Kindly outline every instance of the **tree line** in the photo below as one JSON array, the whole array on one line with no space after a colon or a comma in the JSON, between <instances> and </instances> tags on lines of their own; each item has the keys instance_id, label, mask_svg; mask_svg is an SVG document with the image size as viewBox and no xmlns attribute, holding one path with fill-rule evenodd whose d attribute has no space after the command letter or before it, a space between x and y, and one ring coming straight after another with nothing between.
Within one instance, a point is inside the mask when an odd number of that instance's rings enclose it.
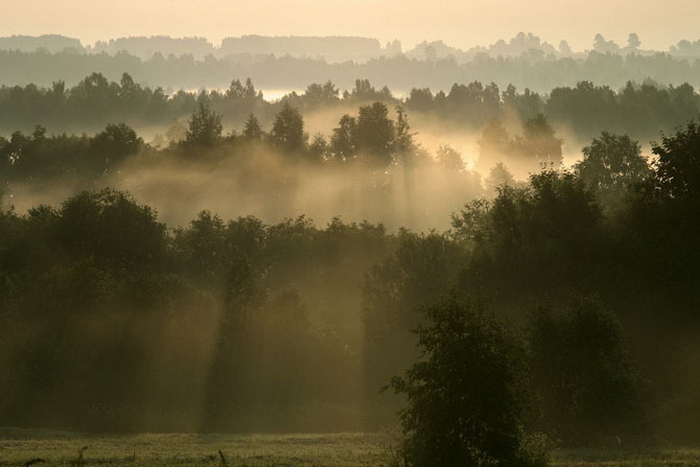
<instances>
[{"instance_id":1,"label":"tree line","mask_svg":"<svg viewBox=\"0 0 700 467\"><path fill-rule=\"evenodd\" d=\"M407 108L422 116L433 105L455 121L481 129L474 169L487 176L484 181L492 189L523 174L536 172L543 167L557 169L562 165L564 140L557 133L550 119L538 111L586 108L596 123L587 129L592 132L602 124L595 116L607 113L604 102L617 102L616 96L608 89L582 83L575 89L557 89L551 94L564 96L545 104L535 95L516 95L510 87L500 102L497 86L483 87L477 82L467 86L455 85L449 95L432 96L428 90L419 98L415 92L401 105L390 109L385 102L395 102L387 90L376 90L368 81L358 80L355 88L341 99L332 83L310 86L305 94L288 96L275 106L278 110L267 129L252 111L239 129L224 133L224 115L216 111L216 104L230 103L255 107L263 101L249 80L245 86L235 80L226 95L188 95L194 108L186 124L172 125L165 136L147 145L132 127L123 123L109 124L93 136L82 135L48 134L45 126L37 125L31 133L16 131L8 138L0 137L0 165L6 183L71 176L92 181L111 175L124 161L137 154L151 155L145 159L169 158L209 164L215 161L230 160L242 165L248 154L264 150L280 155L288 161L328 167L337 167L355 164L384 169L400 166L412 172L422 166L435 164L450 172L478 177L478 173L468 169L462 153L444 143L433 153L422 147L410 125ZM637 93L631 84L620 97L620 114L628 114L637 100L636 113L641 115L638 96L653 94L652 101L676 105L678 115L693 114L697 97L689 86L662 91L643 86ZM338 104L342 101L360 103L355 113L344 113L329 134L316 133L312 138L306 130L302 108L307 112L325 105ZM635 160L639 159L640 147L626 132L604 130L585 151L606 151L613 147L618 153ZM520 135L514 132L508 114L515 106L523 109ZM639 178L644 169L625 166L625 172ZM477 110L460 115L459 108Z\"/></svg>"},{"instance_id":2,"label":"tree line","mask_svg":"<svg viewBox=\"0 0 700 467\"><path fill-rule=\"evenodd\" d=\"M380 101L392 107L399 105L416 115L436 118L450 127L466 131L480 131L493 119L528 119L543 113L555 126L569 129L574 135L584 141L604 131L623 133L639 139L653 139L661 130L668 131L696 116L700 110L700 99L694 87L687 83L676 86L664 86L648 81L640 83L628 82L619 92L606 85L596 85L589 81L580 81L574 86L555 87L547 94L543 95L526 88L520 93L512 83L502 90L493 82L487 85L475 80L467 84L450 84L447 91L434 92L429 88L412 88L405 98L396 98L388 87L378 89L367 79L357 79L349 90L343 91L331 81L307 85L303 93L291 92L276 102L267 102L251 80L232 80L224 90L167 93L161 86L154 89L138 84L130 74L123 73L119 81L109 81L103 73L92 73L73 87L67 87L64 81L57 81L45 89L32 84L0 88L0 129L7 133L19 129L27 132L38 124L56 131L97 131L112 122L123 122L135 127L167 126L182 120L195 109L199 101L207 100L227 125L241 126L252 112L263 123L268 124L285 103L297 108L305 115L321 109L330 109Z\"/></svg>"},{"instance_id":3,"label":"tree line","mask_svg":"<svg viewBox=\"0 0 700 467\"><path fill-rule=\"evenodd\" d=\"M623 87L627 81L642 82L648 80L665 85L687 82L696 87L700 81L700 62L691 45L686 55L676 55L665 52L628 54L593 51L586 54L563 54L559 56L536 49L528 49L516 55L491 54L486 50L470 54L467 61L458 60L449 49L443 56L435 56L436 44L423 44L423 53L383 56L362 62L346 61L331 64L320 58L244 54L237 54L218 59L211 54L197 60L193 54L177 55L157 52L146 60L122 51L113 55L66 52L49 53L45 50L22 52L15 50L0 50L0 58L4 65L0 72L0 84L10 86L32 82L39 86L51 86L53 81L62 80L72 86L94 71L100 72L110 80L117 80L126 71L139 83L175 89L194 89L204 86L216 89L225 89L232 77L251 77L258 86L267 89L302 89L310 83L330 80L344 88L350 88L357 77L363 77L404 94L414 87L422 88L447 89L454 83L465 83L476 80L486 83L493 82L504 88L510 83L520 89L529 88L536 92L546 92L555 87L573 86L580 81L588 81L617 88Z\"/></svg>"},{"instance_id":4,"label":"tree line","mask_svg":"<svg viewBox=\"0 0 700 467\"><path fill-rule=\"evenodd\" d=\"M272 36L250 35L223 38L221 47L216 47L204 37L136 36L123 37L97 42L93 45L83 45L79 39L53 34L38 36L16 35L0 38L0 49L27 52L43 50L53 53L67 51L96 54L103 53L114 54L126 52L143 59L149 59L156 53L178 56L189 54L199 59L211 54L219 58L229 55L282 55L322 57L330 61L361 61L383 55L402 54L401 42L397 40L387 43L383 51L378 39L353 36ZM520 32L507 41L502 39L488 46L475 46L467 50L452 47L439 40L430 42L424 41L404 53L410 57L418 57L431 60L451 55L460 63L472 60L477 54L485 54L494 58L516 56L534 51L536 55L575 56L584 56L590 51L574 52L566 40L562 40L557 48L531 33ZM628 35L626 46L622 46L611 40L607 40L599 33L594 35L591 52L652 55L658 51L643 49L639 35L633 32ZM691 41L683 39L667 49L672 55L687 58L697 58L700 41Z\"/></svg>"},{"instance_id":5,"label":"tree line","mask_svg":"<svg viewBox=\"0 0 700 467\"><path fill-rule=\"evenodd\" d=\"M304 126L304 120L299 110L285 102L277 114L269 131L265 131L256 116L250 113L241 132L223 133L222 116L214 111L208 99L200 99L186 126L177 138L163 148L145 144L133 128L125 124L109 124L95 136L58 134L48 135L45 127L38 124L30 135L16 130L9 139L0 136L0 166L3 170L2 178L6 181L26 181L34 179L58 179L63 176L75 175L86 180L95 180L113 172L128 157L143 151L206 164L217 159L242 157L256 148L264 148L281 153L290 160L321 164L358 162L379 167L386 167L417 155L418 147L413 138L405 111L400 107L396 107L396 121L392 118L386 105L380 102L359 106L358 116L344 115L329 137L317 133L311 142Z\"/></svg>"}]
</instances>

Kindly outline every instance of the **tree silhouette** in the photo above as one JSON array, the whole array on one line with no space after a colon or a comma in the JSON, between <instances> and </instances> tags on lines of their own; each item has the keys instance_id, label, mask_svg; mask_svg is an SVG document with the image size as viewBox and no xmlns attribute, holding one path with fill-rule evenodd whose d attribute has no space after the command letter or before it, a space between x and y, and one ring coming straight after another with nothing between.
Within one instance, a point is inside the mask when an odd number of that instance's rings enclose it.
<instances>
[{"instance_id":1,"label":"tree silhouette","mask_svg":"<svg viewBox=\"0 0 700 467\"><path fill-rule=\"evenodd\" d=\"M405 109L400 106L396 106L397 120L395 126L395 138L393 144L393 150L396 157L404 161L411 160L416 150L416 144L413 139L414 133L410 133L410 127Z\"/></svg>"},{"instance_id":2,"label":"tree silhouette","mask_svg":"<svg viewBox=\"0 0 700 467\"><path fill-rule=\"evenodd\" d=\"M598 33L595 35L594 42L594 47L595 51L602 53L614 53L619 51L619 46L613 41L606 41L602 35Z\"/></svg>"},{"instance_id":3,"label":"tree silhouette","mask_svg":"<svg viewBox=\"0 0 700 467\"><path fill-rule=\"evenodd\" d=\"M262 92L256 91L251 79L247 77L245 86L241 84L240 80L236 79L231 82L230 85L225 94L226 98L234 100L252 100L258 98L262 98Z\"/></svg>"},{"instance_id":4,"label":"tree silhouette","mask_svg":"<svg viewBox=\"0 0 700 467\"><path fill-rule=\"evenodd\" d=\"M611 441L615 436L641 435L645 429L641 401L642 384L638 373L623 348L620 327L614 315L595 298L585 297L573 300L564 313L556 313L548 306L540 306L531 313L529 327L529 338L532 354L532 368L535 384L544 404L544 420L546 427L568 445L581 445L591 442Z\"/></svg>"},{"instance_id":5,"label":"tree silhouette","mask_svg":"<svg viewBox=\"0 0 700 467\"><path fill-rule=\"evenodd\" d=\"M481 137L478 141L479 149L479 158L476 165L482 170L486 170L490 166L497 162L507 161L512 155L513 150L511 137L500 119L493 119L484 127Z\"/></svg>"},{"instance_id":6,"label":"tree silhouette","mask_svg":"<svg viewBox=\"0 0 700 467\"><path fill-rule=\"evenodd\" d=\"M399 451L405 466L474 466L497 465L521 466L544 465L544 455L536 456L525 448L525 437L522 428L526 400L524 352L516 339L505 330L479 302L461 302L451 298L424 310L428 322L417 329L422 358L401 377L394 378L391 384L395 391L406 395L408 405L400 414L404 437Z\"/></svg>"},{"instance_id":7,"label":"tree silhouette","mask_svg":"<svg viewBox=\"0 0 700 467\"><path fill-rule=\"evenodd\" d=\"M359 108L359 114L355 131L358 150L366 161L372 165L383 166L390 165L393 161L393 144L395 137L395 131L394 124L388 117L388 109L382 102L375 102L370 105L364 105Z\"/></svg>"},{"instance_id":8,"label":"tree silhouette","mask_svg":"<svg viewBox=\"0 0 700 467\"><path fill-rule=\"evenodd\" d=\"M646 161L642 156L640 146L636 141L632 141L627 135L614 135L603 131L600 137L592 139L591 144L582 149L583 160L574 166L576 173L592 188L596 191L603 204L610 206L621 201L622 194L647 178L651 174Z\"/></svg>"},{"instance_id":9,"label":"tree silhouette","mask_svg":"<svg viewBox=\"0 0 700 467\"><path fill-rule=\"evenodd\" d=\"M446 169L451 172L463 172L465 169L464 161L459 151L448 145L440 145L436 155L437 162Z\"/></svg>"},{"instance_id":10,"label":"tree silhouette","mask_svg":"<svg viewBox=\"0 0 700 467\"><path fill-rule=\"evenodd\" d=\"M329 148L328 142L322 134L316 134L314 137L312 142L309 147L309 155L310 159L316 162L319 162L324 160L328 152Z\"/></svg>"},{"instance_id":11,"label":"tree silhouette","mask_svg":"<svg viewBox=\"0 0 700 467\"><path fill-rule=\"evenodd\" d=\"M210 105L207 101L201 100L196 109L192 114L189 123L185 136L185 144L188 146L211 147L220 141L222 133L222 117L211 109Z\"/></svg>"},{"instance_id":12,"label":"tree silhouette","mask_svg":"<svg viewBox=\"0 0 700 467\"><path fill-rule=\"evenodd\" d=\"M658 185L663 194L669 197L697 201L700 196L700 125L694 121L689 121L684 129L680 129L673 135L663 135L661 144L655 143L652 147L652 151L658 158L654 167L658 181Z\"/></svg>"},{"instance_id":13,"label":"tree silhouette","mask_svg":"<svg viewBox=\"0 0 700 467\"><path fill-rule=\"evenodd\" d=\"M346 161L353 158L356 154L357 149L356 144L356 131L357 123L355 118L345 114L340 119L338 127L335 128L331 137L331 153L334 159L341 161Z\"/></svg>"},{"instance_id":14,"label":"tree silhouette","mask_svg":"<svg viewBox=\"0 0 700 467\"><path fill-rule=\"evenodd\" d=\"M628 37L627 45L627 49L632 52L637 51L637 50L641 44L639 37L636 33L630 33Z\"/></svg>"},{"instance_id":15,"label":"tree silhouette","mask_svg":"<svg viewBox=\"0 0 700 467\"><path fill-rule=\"evenodd\" d=\"M339 100L339 90L330 80L322 85L317 83L314 83L308 86L302 97L303 97L308 106L315 107L322 105L330 104Z\"/></svg>"},{"instance_id":16,"label":"tree silhouette","mask_svg":"<svg viewBox=\"0 0 700 467\"><path fill-rule=\"evenodd\" d=\"M541 167L558 169L562 161L562 147L563 141L555 136L555 132L544 115L539 114L533 118L526 121L523 126L523 137L519 141L520 149L525 157L531 162L534 162Z\"/></svg>"},{"instance_id":17,"label":"tree silhouette","mask_svg":"<svg viewBox=\"0 0 700 467\"><path fill-rule=\"evenodd\" d=\"M119 124L110 124L101 132L96 135L91 142L90 148L93 153L93 159L95 162L95 168L100 171L105 171L122 161L127 156L132 155L137 153L143 144L143 140L137 135L134 129L123 123Z\"/></svg>"},{"instance_id":18,"label":"tree silhouette","mask_svg":"<svg viewBox=\"0 0 700 467\"><path fill-rule=\"evenodd\" d=\"M282 108L276 116L270 136L282 149L290 153L302 153L306 148L308 136L304 131L304 122L299 110L290 106L286 101Z\"/></svg>"},{"instance_id":19,"label":"tree silhouette","mask_svg":"<svg viewBox=\"0 0 700 467\"><path fill-rule=\"evenodd\" d=\"M166 241L166 226L157 221L156 214L150 207L137 204L128 193L106 189L99 192L81 192L64 202L59 212L60 217L56 226L56 236L61 246L77 257L93 257L96 261L118 267L130 268L141 267L146 264L151 264L165 255Z\"/></svg>"},{"instance_id":20,"label":"tree silhouette","mask_svg":"<svg viewBox=\"0 0 700 467\"><path fill-rule=\"evenodd\" d=\"M257 118L251 113L245 124L243 132L243 136L246 140L251 141L259 141L264 137L264 133L261 127Z\"/></svg>"}]
</instances>

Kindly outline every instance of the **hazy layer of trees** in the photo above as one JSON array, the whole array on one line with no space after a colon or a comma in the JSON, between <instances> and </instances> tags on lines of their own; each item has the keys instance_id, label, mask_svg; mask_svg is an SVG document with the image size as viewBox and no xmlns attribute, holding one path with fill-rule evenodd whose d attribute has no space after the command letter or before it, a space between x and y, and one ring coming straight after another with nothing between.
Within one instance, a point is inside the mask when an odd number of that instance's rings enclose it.
<instances>
[{"instance_id":1,"label":"hazy layer of trees","mask_svg":"<svg viewBox=\"0 0 700 467\"><path fill-rule=\"evenodd\" d=\"M92 45L83 45L80 40L59 35L25 36L17 35L8 37L0 37L0 50L34 52L40 49L53 53L66 52L116 55L122 53L127 53L144 60L152 58L154 54L181 56L190 55L199 60L209 56L221 58L231 55L266 56L266 55L322 58L330 62L361 61L401 52L401 45L399 41L390 42L383 49L378 40L372 38L345 36L269 36L251 35L224 38L218 47L203 37L189 37L175 38L168 36L131 36L96 42Z\"/></svg>"},{"instance_id":2,"label":"hazy layer of trees","mask_svg":"<svg viewBox=\"0 0 700 467\"><path fill-rule=\"evenodd\" d=\"M629 82L620 90L586 81L578 82L574 87L558 87L543 95L526 88L522 92L511 84L502 89L493 83L487 85L475 80L467 84L452 83L448 91L433 92L430 88L412 88L405 98L396 98L388 87L377 89L368 79L357 79L349 90L342 91L331 81L309 84L303 93L292 92L277 102L268 102L251 79L231 81L225 90L167 93L160 87L154 89L138 84L130 74L122 73L119 81L109 81L103 73L92 73L70 88L64 81L56 81L49 87L39 87L33 84L0 88L0 131L7 133L17 130L30 131L39 124L53 131L98 131L111 122L124 122L135 128L158 129L165 143L175 140L184 125L184 120L196 107L198 102L207 101L228 127L241 127L252 113L261 124L271 124L276 114L287 104L297 108L307 117L326 111L342 112L349 107L379 101L391 107L400 105L416 117L464 134L493 131L493 120L498 120L508 128L543 114L551 124L564 131L574 140L585 141L604 131L627 134L636 139L648 140L657 137L660 131L669 131L697 115L700 110L700 97L693 86L686 83L676 86L663 86L650 82L640 84Z\"/></svg>"},{"instance_id":3,"label":"hazy layer of trees","mask_svg":"<svg viewBox=\"0 0 700 467\"><path fill-rule=\"evenodd\" d=\"M74 39L50 36L36 38L21 36L0 38L0 84L9 85L32 82L40 86L49 86L54 80L62 80L72 85L95 70L114 81L125 71L139 83L189 89L203 86L220 89L225 88L233 77L248 76L265 89L301 89L309 83L329 80L348 89L356 77L361 76L405 94L413 87L428 87L445 90L453 84L476 80L544 92L558 86L572 86L581 81L590 81L619 89L628 81L642 82L649 80L668 85L686 82L696 86L700 83L700 55L698 41L682 41L667 51L652 51L641 49L638 35L632 33L625 47L596 35L590 51L573 52L564 40L556 49L533 35L520 33L508 42L500 41L487 47L477 47L464 51L448 46L441 41L420 43L412 50L401 52L401 45L397 40L383 47L374 39L351 37L276 37L248 36L224 39L221 46L217 48L203 38L135 37L115 39L86 48Z\"/></svg>"},{"instance_id":4,"label":"hazy layer of trees","mask_svg":"<svg viewBox=\"0 0 700 467\"><path fill-rule=\"evenodd\" d=\"M11 50L26 52L35 52L39 49L52 53L68 51L77 52L82 52L85 50L80 40L76 38L72 38L60 35L52 34L37 36L17 35L0 37L0 50L12 51Z\"/></svg>"},{"instance_id":5,"label":"hazy layer of trees","mask_svg":"<svg viewBox=\"0 0 700 467\"><path fill-rule=\"evenodd\" d=\"M246 35L248 36L224 38L218 51L218 56L239 55L247 54L254 55L267 55L321 58L329 62L364 61L387 54L389 55L401 52L401 44L397 41L388 44L384 50L377 39L361 37L321 37L305 36L271 37L255 35Z\"/></svg>"},{"instance_id":6,"label":"hazy layer of trees","mask_svg":"<svg viewBox=\"0 0 700 467\"><path fill-rule=\"evenodd\" d=\"M526 117L517 133L477 113L454 113L466 125L486 125L480 140L480 161L490 172L483 185L454 148L443 147L434 155L417 145L404 107L390 108L380 100L388 95L360 80L347 98L357 109L342 116L330 134L309 137L300 107L341 98L333 84L311 87L304 96L291 96L278 105L268 126L249 113L241 131L224 134L215 99L192 97L188 126L161 149L147 145L127 124L110 124L93 136L49 135L42 126L0 141L4 197L0 226L0 316L1 414L5 424L109 430L258 430L375 428L389 419L399 400L378 391L418 358L416 327L449 319L465 300L483 299L510 331L470 318L460 324L483 330L486 346L511 358L512 344L526 347L522 384L511 393L533 392L532 411L514 400L514 417L568 445L651 439L696 442L695 422L700 414L698 320L700 128L692 121L651 146L656 159L650 163L641 154L639 143L625 134L600 132L582 149L582 160L569 171L560 170L562 141L543 114ZM174 164L191 178L205 168L240 188L227 194L236 201L253 191L261 204L285 207L307 183L316 199L327 193L312 183L324 176L335 197L318 201L342 207L352 202L389 212L405 212L398 225L408 225L423 210L453 214L451 230L389 233L380 223L353 223L335 219L320 228L303 216L274 223L246 215L227 221L206 210L181 227L165 226L152 209L119 190L80 191L56 207L36 205L25 213L12 210L20 186L44 186L74 178L78 186L93 188L143 176L153 169L167 200L188 189L179 178L170 192L163 184ZM476 100L482 111L501 112L508 93L475 84L454 89L455 100L428 98L426 106ZM618 106L627 96L692 96L693 92L632 87L612 99ZM261 102L253 86L231 85L232 102ZM412 392L430 372L409 374L396 389ZM605 89L584 84L561 92L565 97L582 93L610 95ZM520 164L532 174L524 183L508 172ZM446 203L457 197L462 209ZM360 95L381 99L367 104ZM527 104L536 98L515 95ZM517 436L504 427L503 437Z\"/></svg>"},{"instance_id":7,"label":"hazy layer of trees","mask_svg":"<svg viewBox=\"0 0 700 467\"><path fill-rule=\"evenodd\" d=\"M147 60L155 53L179 55L190 54L199 60L209 54L219 57L241 54L307 57L320 57L330 61L361 61L385 55L402 54L402 44L398 39L383 46L374 38L351 36L273 36L251 35L224 38L218 47L203 37L137 36L124 37L83 45L78 39L55 35L30 36L18 35L0 38L0 49L33 52L40 48L55 52L68 50L90 53L103 53L116 54L120 52L126 52ZM643 43L638 34L630 33L625 44L621 45L606 39L600 34L595 34L590 48L583 51L573 51L565 39L555 47L531 33L520 32L507 41L501 39L487 46L476 46L463 50L449 45L440 40L430 42L424 41L404 53L409 57L430 60L449 57L461 63L473 60L478 54L494 57L512 57L530 53L534 56L583 57L589 52L652 55L658 52L665 52L685 58L698 58L700 54L700 41L681 40L664 51L649 50L641 47Z\"/></svg>"},{"instance_id":8,"label":"hazy layer of trees","mask_svg":"<svg viewBox=\"0 0 700 467\"><path fill-rule=\"evenodd\" d=\"M174 38L167 36L131 36L103 41L98 41L90 48L84 50L90 53L116 55L120 53L127 53L143 60L151 59L156 53L167 57L171 55L176 56L189 55L199 61L215 52L213 45L203 37L194 37Z\"/></svg>"}]
</instances>

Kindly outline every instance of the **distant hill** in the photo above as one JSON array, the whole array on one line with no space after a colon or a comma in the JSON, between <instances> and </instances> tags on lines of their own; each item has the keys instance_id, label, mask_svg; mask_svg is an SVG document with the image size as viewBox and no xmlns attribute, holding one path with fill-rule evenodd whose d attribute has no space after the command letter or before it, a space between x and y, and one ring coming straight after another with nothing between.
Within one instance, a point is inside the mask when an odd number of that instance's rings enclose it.
<instances>
[{"instance_id":1,"label":"distant hill","mask_svg":"<svg viewBox=\"0 0 700 467\"><path fill-rule=\"evenodd\" d=\"M196 59L202 59L205 55L213 54L216 50L213 45L206 38L200 37L195 37L173 38L169 36L135 36L123 38L112 39L108 41L97 41L91 50L95 53L106 53L112 55L121 52L125 52L143 59L150 59L154 54L159 53L165 56L172 55L179 56L187 54L191 55Z\"/></svg>"},{"instance_id":2,"label":"distant hill","mask_svg":"<svg viewBox=\"0 0 700 467\"><path fill-rule=\"evenodd\" d=\"M44 49L50 53L54 53L66 51L73 51L84 52L85 50L79 39L67 37L61 35L49 34L38 36L16 35L5 37L0 37L0 50L15 50L25 52L34 52L38 49Z\"/></svg>"},{"instance_id":3,"label":"distant hill","mask_svg":"<svg viewBox=\"0 0 700 467\"><path fill-rule=\"evenodd\" d=\"M322 60L328 63L342 63L346 62L365 63L371 60L403 55L411 59L430 61L448 59L463 64L485 57L496 58L525 58L529 61L557 58L569 58L584 59L592 52L603 54L649 56L660 53L666 53L675 58L693 61L700 58L700 40L682 40L665 51L647 50L640 47L641 41L637 34L631 32L626 44L618 44L597 34L592 38L590 50L573 51L564 39L555 47L531 33L520 32L507 41L502 39L488 46L476 45L465 50L447 44L440 40L430 42L424 41L405 51L400 41L396 40L383 45L375 38L352 36L276 36L248 35L224 38L220 46L215 45L203 37L137 36L124 37L83 45L79 39L54 34L38 36L17 35L8 37L0 37L0 50L25 52L46 51L50 53L69 52L115 55L125 53L148 61L156 55L180 57L187 56L202 61L205 57L248 62L259 61L273 56L278 58L287 57Z\"/></svg>"},{"instance_id":4,"label":"distant hill","mask_svg":"<svg viewBox=\"0 0 700 467\"><path fill-rule=\"evenodd\" d=\"M206 88L227 89L232 80L251 78L261 89L278 92L304 89L310 83L324 83L330 80L342 89L350 89L358 78L367 79L381 87L386 85L394 91L407 96L414 87L448 91L454 83L493 82L505 90L509 85L538 92L547 92L558 86L574 86L582 80L620 90L628 81L678 86L686 82L700 88L700 41L682 41L665 52L640 49L641 39L632 33L626 45L619 45L597 33L590 50L573 51L564 40L555 47L532 34L519 33L508 41L500 40L487 47L477 46L464 51L439 41L423 42L404 52L399 40L382 45L376 38L337 36L322 37L300 36L273 37L253 35L227 38L217 47L203 37L176 38L161 36L120 38L83 45L78 39L55 35L0 37L0 85L12 86L33 83L38 86L50 86L59 79L71 87L93 72L103 73L109 80L118 80L125 71L138 83L169 90Z\"/></svg>"}]
</instances>

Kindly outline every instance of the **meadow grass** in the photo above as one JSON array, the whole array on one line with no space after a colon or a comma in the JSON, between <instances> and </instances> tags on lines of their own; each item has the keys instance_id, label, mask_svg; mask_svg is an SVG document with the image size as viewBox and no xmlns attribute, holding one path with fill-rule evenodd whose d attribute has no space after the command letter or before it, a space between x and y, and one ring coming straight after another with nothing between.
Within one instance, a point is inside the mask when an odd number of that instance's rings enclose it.
<instances>
[{"instance_id":1,"label":"meadow grass","mask_svg":"<svg viewBox=\"0 0 700 467\"><path fill-rule=\"evenodd\" d=\"M0 428L0 466L24 466L33 459L43 459L33 464L37 467L62 466L78 467L99 466L111 467L172 466L224 467L218 451L224 454L226 465L254 467L270 466L293 467L357 467L389 465L391 437L385 434L369 433L306 434L150 434L128 435L98 435L51 431ZM597 449L557 450L552 453L550 465L554 467L632 466L649 467L681 467L700 466L700 448L667 448L650 449ZM79 450L86 445L82 461L78 460Z\"/></svg>"},{"instance_id":2,"label":"meadow grass","mask_svg":"<svg viewBox=\"0 0 700 467\"><path fill-rule=\"evenodd\" d=\"M552 452L550 466L555 467L591 467L595 466L616 467L693 467L700 466L700 448L680 447L656 447L627 449L623 448L609 449L596 448L556 450Z\"/></svg>"},{"instance_id":3,"label":"meadow grass","mask_svg":"<svg viewBox=\"0 0 700 467\"><path fill-rule=\"evenodd\" d=\"M80 447L87 446L81 466L212 466L222 466L218 451L222 451L229 466L329 466L340 467L385 465L387 460L388 437L380 434L350 433L326 434L275 434L253 435L219 434L150 434L128 435L89 435L49 431L0 429L0 466L23 466L32 459L40 458L45 461L34 466L75 465Z\"/></svg>"}]
</instances>

